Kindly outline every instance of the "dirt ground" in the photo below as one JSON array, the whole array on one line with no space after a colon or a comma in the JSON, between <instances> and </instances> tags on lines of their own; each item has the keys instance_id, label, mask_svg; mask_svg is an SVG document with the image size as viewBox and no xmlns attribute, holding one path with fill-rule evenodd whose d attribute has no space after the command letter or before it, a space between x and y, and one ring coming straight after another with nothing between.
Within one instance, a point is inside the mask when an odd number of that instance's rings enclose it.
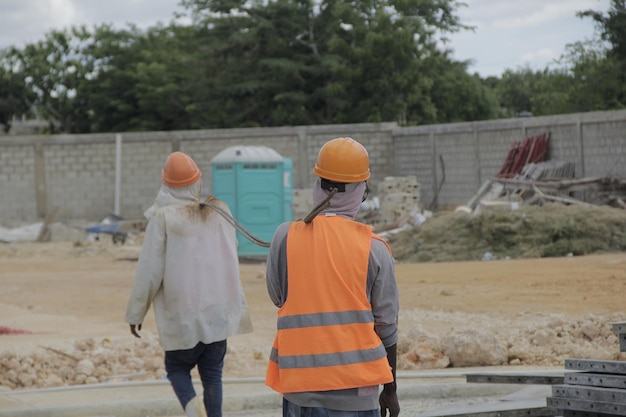
<instances>
[{"instance_id":1,"label":"dirt ground","mask_svg":"<svg viewBox=\"0 0 626 417\"><path fill-rule=\"evenodd\" d=\"M418 369L468 365L455 360L454 346L465 346L454 336L465 335L464 343L470 343L473 336L478 338L474 346L494 344L505 350L504 365L559 365L567 357L591 356L600 359L620 359L619 342L609 327L611 322L626 320L623 292L626 288L626 253L593 256L447 263L396 264L396 269L401 298L400 330L400 369ZM0 244L0 330L0 375L0 387L18 388L40 385L49 386L138 377L153 378L163 374L152 311L144 324L142 340L133 339L123 319L140 248L139 244L113 245L108 238L96 242L77 244L68 242ZM274 333L276 310L266 294L263 263L241 263L241 273L255 332L230 338L226 361L225 377L263 376ZM74 368L77 363L90 367L78 377ZM35 369L28 378L19 376L25 366ZM70 368L60 373L54 370L55 362ZM481 353L473 351L477 362L481 361ZM464 356L470 357L467 347Z\"/></svg>"}]
</instances>

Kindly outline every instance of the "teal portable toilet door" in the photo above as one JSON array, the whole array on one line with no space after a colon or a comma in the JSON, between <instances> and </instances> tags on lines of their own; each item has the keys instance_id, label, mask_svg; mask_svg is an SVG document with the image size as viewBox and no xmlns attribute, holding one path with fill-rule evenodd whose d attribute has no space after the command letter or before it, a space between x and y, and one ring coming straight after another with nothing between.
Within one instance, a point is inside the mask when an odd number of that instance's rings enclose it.
<instances>
[{"instance_id":1,"label":"teal portable toilet door","mask_svg":"<svg viewBox=\"0 0 626 417\"><path fill-rule=\"evenodd\" d=\"M293 163L291 158L285 157L283 160L283 185L284 189L283 198L284 205L283 216L283 221L293 221Z\"/></svg>"},{"instance_id":2,"label":"teal portable toilet door","mask_svg":"<svg viewBox=\"0 0 626 417\"><path fill-rule=\"evenodd\" d=\"M231 162L223 161L223 162L212 163L212 194L220 200L227 204L233 215L236 219L236 215L234 211L236 200L236 174L234 164Z\"/></svg>"},{"instance_id":3,"label":"teal portable toilet door","mask_svg":"<svg viewBox=\"0 0 626 417\"><path fill-rule=\"evenodd\" d=\"M283 221L283 190L282 186L283 174L283 162L247 162L237 165L237 212L241 223L258 238L265 241L270 241L276 228ZM239 241L240 255L252 256L257 255L266 255L268 250L244 238Z\"/></svg>"}]
</instances>

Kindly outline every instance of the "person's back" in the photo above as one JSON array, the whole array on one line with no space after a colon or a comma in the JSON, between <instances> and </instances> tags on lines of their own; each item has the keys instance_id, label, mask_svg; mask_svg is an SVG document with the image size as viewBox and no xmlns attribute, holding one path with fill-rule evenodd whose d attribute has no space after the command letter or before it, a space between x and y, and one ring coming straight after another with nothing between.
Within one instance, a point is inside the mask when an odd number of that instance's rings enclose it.
<instances>
[{"instance_id":1,"label":"person's back","mask_svg":"<svg viewBox=\"0 0 626 417\"><path fill-rule=\"evenodd\" d=\"M395 361L397 337L398 296L392 256L386 243L373 234L370 226L353 221L367 187L365 181L369 176L368 155L361 145L349 138L337 138L323 146L314 172L319 176L314 185L314 203L317 207L305 220L281 224L274 234L268 255L266 280L270 297L278 308L278 328L267 370L266 384L284 395L283 414L291 416L380 416L379 405L394 416L400 412L395 391ZM378 386L385 385L379 398Z\"/></svg>"},{"instance_id":2,"label":"person's back","mask_svg":"<svg viewBox=\"0 0 626 417\"><path fill-rule=\"evenodd\" d=\"M156 321L159 327L160 339L164 350L189 349L199 342L210 343L237 334L243 303L239 281L237 246L232 226L218 213L208 205L191 202L185 205L170 205L159 208L153 220L167 237L167 243L163 257L163 273L162 290L157 293L154 299ZM227 212L229 207L214 198L211 202ZM151 263L151 259L146 259L145 263Z\"/></svg>"},{"instance_id":3,"label":"person's back","mask_svg":"<svg viewBox=\"0 0 626 417\"><path fill-rule=\"evenodd\" d=\"M153 305L160 343L165 353L165 365L168 377L181 405L189 417L204 416L204 409L212 416L222 415L222 372L228 337L251 331L246 301L240 281L235 229L217 210L230 214L228 206L214 198L200 202L201 190L200 171L193 160L183 152L174 152L168 157L162 173L162 184L154 204L145 212L148 222L126 313L126 320L134 336L140 337L141 324L151 305ZM197 400L191 377L191 370L197 366L204 388L204 406Z\"/></svg>"}]
</instances>

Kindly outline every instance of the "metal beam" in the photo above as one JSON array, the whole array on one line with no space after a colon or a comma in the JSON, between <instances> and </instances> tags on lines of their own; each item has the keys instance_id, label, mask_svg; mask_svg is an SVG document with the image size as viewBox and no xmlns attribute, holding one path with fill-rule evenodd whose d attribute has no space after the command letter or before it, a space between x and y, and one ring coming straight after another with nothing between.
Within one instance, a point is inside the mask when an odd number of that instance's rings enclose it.
<instances>
[{"instance_id":1,"label":"metal beam","mask_svg":"<svg viewBox=\"0 0 626 417\"><path fill-rule=\"evenodd\" d=\"M622 361L609 361L597 360L575 359L565 359L565 369L581 371L591 371L601 373L609 373L613 374L626 375L626 362Z\"/></svg>"},{"instance_id":2,"label":"metal beam","mask_svg":"<svg viewBox=\"0 0 626 417\"><path fill-rule=\"evenodd\" d=\"M516 401L504 401L496 403L475 404L446 407L427 411L418 415L417 417L460 417L464 416L469 417L546 417L555 415L555 410L546 406L546 399L532 399L534 400Z\"/></svg>"},{"instance_id":3,"label":"metal beam","mask_svg":"<svg viewBox=\"0 0 626 417\"><path fill-rule=\"evenodd\" d=\"M564 384L575 385L592 386L610 388L626 388L626 381L624 376L607 374L593 373L588 373L585 372L581 373L570 373L565 375Z\"/></svg>"},{"instance_id":4,"label":"metal beam","mask_svg":"<svg viewBox=\"0 0 626 417\"><path fill-rule=\"evenodd\" d=\"M547 373L536 372L532 373L486 373L466 374L466 382L485 383L500 383L523 384L545 384L550 385L559 384L563 384L564 380L563 372L559 375L558 375Z\"/></svg>"},{"instance_id":5,"label":"metal beam","mask_svg":"<svg viewBox=\"0 0 626 417\"><path fill-rule=\"evenodd\" d=\"M607 414L618 416L626 416L626 404L608 403L575 399L550 397L546 399L548 407L558 410L573 410Z\"/></svg>"},{"instance_id":6,"label":"metal beam","mask_svg":"<svg viewBox=\"0 0 626 417\"><path fill-rule=\"evenodd\" d=\"M610 403L619 403L626 404L626 390L611 388L603 388L586 386L564 385L554 385L552 388L552 396L554 397L576 399L582 399Z\"/></svg>"}]
</instances>

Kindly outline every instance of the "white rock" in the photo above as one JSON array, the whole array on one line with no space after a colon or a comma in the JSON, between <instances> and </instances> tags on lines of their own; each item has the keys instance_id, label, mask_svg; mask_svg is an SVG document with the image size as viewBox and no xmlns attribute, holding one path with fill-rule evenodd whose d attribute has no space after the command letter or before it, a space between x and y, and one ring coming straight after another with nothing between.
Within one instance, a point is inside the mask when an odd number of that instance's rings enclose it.
<instances>
[{"instance_id":1,"label":"white rock","mask_svg":"<svg viewBox=\"0 0 626 417\"><path fill-rule=\"evenodd\" d=\"M76 367L76 372L79 374L86 375L84 376L89 376L93 375L95 368L95 367L91 360L87 359L84 359L79 362L78 363Z\"/></svg>"},{"instance_id":2,"label":"white rock","mask_svg":"<svg viewBox=\"0 0 626 417\"><path fill-rule=\"evenodd\" d=\"M446 336L442 341L442 346L443 354L449 358L451 366L456 367L483 366L491 366L502 365L508 363L508 353L505 342L497 339L492 332L469 329L455 332Z\"/></svg>"}]
</instances>

